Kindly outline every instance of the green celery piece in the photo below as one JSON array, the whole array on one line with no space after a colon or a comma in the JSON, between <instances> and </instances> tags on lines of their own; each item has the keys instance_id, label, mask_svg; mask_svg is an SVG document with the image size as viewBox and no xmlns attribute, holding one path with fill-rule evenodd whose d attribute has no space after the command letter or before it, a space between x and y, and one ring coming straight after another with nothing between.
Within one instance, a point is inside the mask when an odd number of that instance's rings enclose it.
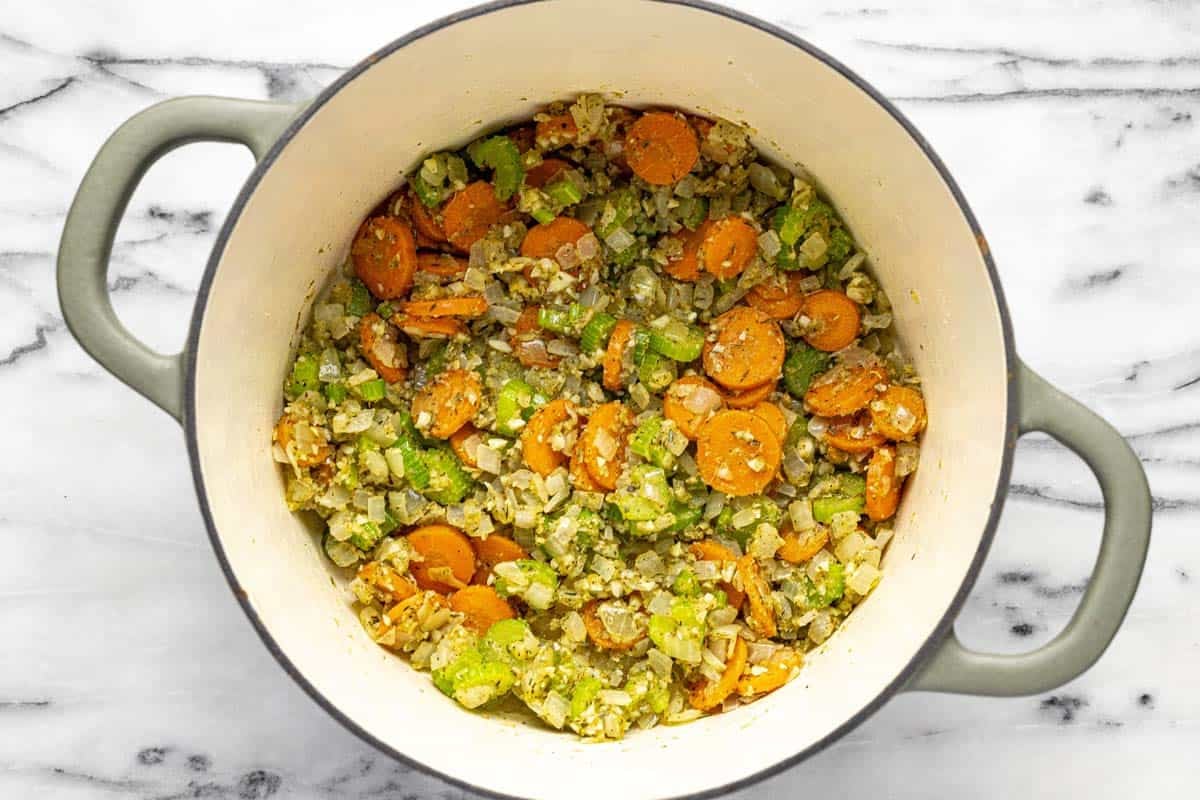
<instances>
[{"instance_id":1,"label":"green celery piece","mask_svg":"<svg viewBox=\"0 0 1200 800\"><path fill-rule=\"evenodd\" d=\"M735 540L744 548L758 524L765 522L779 529L782 519L782 509L767 497L756 496L748 498L740 498L734 503L727 504L722 510L715 521L714 526L717 533ZM739 528L733 525L733 518L738 512L751 507L757 509L758 513L757 517L749 523Z\"/></svg>"},{"instance_id":2,"label":"green celery piece","mask_svg":"<svg viewBox=\"0 0 1200 800\"><path fill-rule=\"evenodd\" d=\"M326 399L330 404L335 405L339 404L345 400L348 395L348 390L344 383L338 382L331 382L324 385L324 392Z\"/></svg>"},{"instance_id":3,"label":"green celery piece","mask_svg":"<svg viewBox=\"0 0 1200 800\"><path fill-rule=\"evenodd\" d=\"M351 285L351 297L346 307L346 311L347 315L362 317L371 311L372 303L372 298L366 286L360 280L354 280Z\"/></svg>"},{"instance_id":4,"label":"green celery piece","mask_svg":"<svg viewBox=\"0 0 1200 800\"><path fill-rule=\"evenodd\" d=\"M835 514L846 511L863 512L865 505L865 498L861 495L846 496L840 495L830 495L812 500L812 511L813 517L818 523L828 523Z\"/></svg>"},{"instance_id":5,"label":"green celery piece","mask_svg":"<svg viewBox=\"0 0 1200 800\"><path fill-rule=\"evenodd\" d=\"M636 192L630 188L622 188L610 192L605 199L605 205L611 204L614 211L614 217L608 222L603 221L605 215L603 211L595 233L601 239L606 238L634 218L640 210L640 202Z\"/></svg>"},{"instance_id":6,"label":"green celery piece","mask_svg":"<svg viewBox=\"0 0 1200 800\"><path fill-rule=\"evenodd\" d=\"M827 572L820 581L814 581L809 585L806 599L809 606L815 609L823 608L839 601L843 597L845 584L844 575L844 565L835 562L830 564Z\"/></svg>"},{"instance_id":7,"label":"green celery piece","mask_svg":"<svg viewBox=\"0 0 1200 800\"><path fill-rule=\"evenodd\" d=\"M440 373L445 370L448 354L448 343L445 341L439 341L434 347L425 361L426 369L426 376L431 377Z\"/></svg>"},{"instance_id":8,"label":"green celery piece","mask_svg":"<svg viewBox=\"0 0 1200 800\"><path fill-rule=\"evenodd\" d=\"M426 463L422 452L411 435L402 435L393 446L400 450L404 465L405 477L411 486L419 491L426 489L430 482L430 471Z\"/></svg>"},{"instance_id":9,"label":"green celery piece","mask_svg":"<svg viewBox=\"0 0 1200 800\"><path fill-rule=\"evenodd\" d=\"M639 381L648 389L653 392L660 392L666 389L676 379L677 373L676 363L654 351L645 355L638 367L638 373Z\"/></svg>"},{"instance_id":10,"label":"green celery piece","mask_svg":"<svg viewBox=\"0 0 1200 800\"><path fill-rule=\"evenodd\" d=\"M580 346L584 353L593 353L606 347L610 336L617 323L617 319L611 315L601 312L594 315L584 327L581 334Z\"/></svg>"},{"instance_id":11,"label":"green celery piece","mask_svg":"<svg viewBox=\"0 0 1200 800\"><path fill-rule=\"evenodd\" d=\"M649 329L649 344L651 349L660 354L679 362L690 362L700 357L704 343L704 332L697 327L689 325L679 320L672 319L662 328L653 327Z\"/></svg>"},{"instance_id":12,"label":"green celery piece","mask_svg":"<svg viewBox=\"0 0 1200 800\"><path fill-rule=\"evenodd\" d=\"M700 585L695 575L691 570L684 569L676 578L672 585L672 592L677 595L685 597L695 597L699 595L700 591Z\"/></svg>"},{"instance_id":13,"label":"green celery piece","mask_svg":"<svg viewBox=\"0 0 1200 800\"><path fill-rule=\"evenodd\" d=\"M383 399L386 394L386 382L380 378L375 380L367 381L357 386L357 392L364 401L369 402L375 402Z\"/></svg>"},{"instance_id":14,"label":"green celery piece","mask_svg":"<svg viewBox=\"0 0 1200 800\"><path fill-rule=\"evenodd\" d=\"M574 205L582 200L583 194L580 188L572 181L566 178L564 178L549 184L545 188L545 192L557 203L562 206Z\"/></svg>"},{"instance_id":15,"label":"green celery piece","mask_svg":"<svg viewBox=\"0 0 1200 800\"><path fill-rule=\"evenodd\" d=\"M680 198L679 203L679 211L683 225L688 229L695 231L708 217L708 199L701 197L693 197L691 198Z\"/></svg>"},{"instance_id":16,"label":"green celery piece","mask_svg":"<svg viewBox=\"0 0 1200 800\"><path fill-rule=\"evenodd\" d=\"M840 261L846 258L850 253L854 246L853 239L844 228L834 228L830 234L827 255L830 260L836 261Z\"/></svg>"},{"instance_id":17,"label":"green celery piece","mask_svg":"<svg viewBox=\"0 0 1200 800\"><path fill-rule=\"evenodd\" d=\"M528 623L521 619L512 618L498 621L491 626L485 635L485 639L501 646L506 646L522 641L530 630Z\"/></svg>"},{"instance_id":18,"label":"green celery piece","mask_svg":"<svg viewBox=\"0 0 1200 800\"><path fill-rule=\"evenodd\" d=\"M383 535L383 533L379 526L373 522L366 522L353 534L347 539L356 547L365 552L371 550Z\"/></svg>"},{"instance_id":19,"label":"green celery piece","mask_svg":"<svg viewBox=\"0 0 1200 800\"><path fill-rule=\"evenodd\" d=\"M557 309L545 306L538 308L538 323L540 327L557 333L566 334L571 333L571 325L569 311L562 309Z\"/></svg>"},{"instance_id":20,"label":"green celery piece","mask_svg":"<svg viewBox=\"0 0 1200 800\"><path fill-rule=\"evenodd\" d=\"M316 390L320 387L319 374L319 365L316 355L301 355L294 361L288 392L294 396L298 396L306 391Z\"/></svg>"},{"instance_id":21,"label":"green celery piece","mask_svg":"<svg viewBox=\"0 0 1200 800\"><path fill-rule=\"evenodd\" d=\"M376 313L383 319L388 320L395 314L395 308L390 301L384 301L377 306Z\"/></svg>"},{"instance_id":22,"label":"green celery piece","mask_svg":"<svg viewBox=\"0 0 1200 800\"><path fill-rule=\"evenodd\" d=\"M783 271L798 271L803 268L794 247L784 245L780 250L776 257L776 266Z\"/></svg>"},{"instance_id":23,"label":"green celery piece","mask_svg":"<svg viewBox=\"0 0 1200 800\"><path fill-rule=\"evenodd\" d=\"M439 205L445 197L445 188L432 186L422 178L418 172L412 175L409 182L418 198L426 207L433 208Z\"/></svg>"},{"instance_id":24,"label":"green celery piece","mask_svg":"<svg viewBox=\"0 0 1200 800\"><path fill-rule=\"evenodd\" d=\"M515 436L521 427L513 427L512 423L519 418L526 420L546 401L524 380L514 378L504 384L497 396L495 430L505 436Z\"/></svg>"},{"instance_id":25,"label":"green celery piece","mask_svg":"<svg viewBox=\"0 0 1200 800\"><path fill-rule=\"evenodd\" d=\"M866 486L866 479L861 475L848 472L842 472L837 475L839 485L839 489L838 493L847 496L865 496Z\"/></svg>"},{"instance_id":26,"label":"green celery piece","mask_svg":"<svg viewBox=\"0 0 1200 800\"><path fill-rule=\"evenodd\" d=\"M540 207L533 210L531 214L538 223L548 223L554 220L556 216L551 209Z\"/></svg>"},{"instance_id":27,"label":"green celery piece","mask_svg":"<svg viewBox=\"0 0 1200 800\"><path fill-rule=\"evenodd\" d=\"M777 209L772 218L772 227L777 233L783 243L789 247L794 246L804 233L806 226L806 213L789 205L784 205Z\"/></svg>"},{"instance_id":28,"label":"green celery piece","mask_svg":"<svg viewBox=\"0 0 1200 800\"><path fill-rule=\"evenodd\" d=\"M783 378L786 389L795 398L802 399L815 377L829 367L830 355L801 342L795 342L790 348L783 367Z\"/></svg>"},{"instance_id":29,"label":"green celery piece","mask_svg":"<svg viewBox=\"0 0 1200 800\"><path fill-rule=\"evenodd\" d=\"M664 419L660 416L655 415L647 418L641 422L631 438L629 446L632 451L646 460L665 470L672 470L676 460L674 454L666 447L663 439L664 427Z\"/></svg>"},{"instance_id":30,"label":"green celery piece","mask_svg":"<svg viewBox=\"0 0 1200 800\"><path fill-rule=\"evenodd\" d=\"M472 489L474 482L465 471L457 458L448 448L437 447L425 451L422 456L429 473L428 485L421 492L428 498L443 505L449 505L461 502Z\"/></svg>"},{"instance_id":31,"label":"green celery piece","mask_svg":"<svg viewBox=\"0 0 1200 800\"><path fill-rule=\"evenodd\" d=\"M501 201L507 201L519 189L524 177L524 170L519 149L508 136L494 136L472 143L468 148L467 152L477 167L493 169L493 187L496 198Z\"/></svg>"},{"instance_id":32,"label":"green celery piece","mask_svg":"<svg viewBox=\"0 0 1200 800\"><path fill-rule=\"evenodd\" d=\"M671 507L671 512L674 517L674 522L669 529L671 532L678 533L686 530L696 525L701 521L703 514L703 506L690 506L678 503L673 503Z\"/></svg>"},{"instance_id":33,"label":"green celery piece","mask_svg":"<svg viewBox=\"0 0 1200 800\"><path fill-rule=\"evenodd\" d=\"M601 680L595 677L585 677L576 682L572 695L570 705L570 717L575 720L582 715L596 698L603 687Z\"/></svg>"},{"instance_id":34,"label":"green celery piece","mask_svg":"<svg viewBox=\"0 0 1200 800\"><path fill-rule=\"evenodd\" d=\"M667 501L660 503L650 499L647 495L647 490L653 488L660 497L669 498L672 494L663 468L640 463L631 470L628 486L620 489L612 495L613 502L619 509L625 519L631 522L647 522L656 520L667 512Z\"/></svg>"}]
</instances>

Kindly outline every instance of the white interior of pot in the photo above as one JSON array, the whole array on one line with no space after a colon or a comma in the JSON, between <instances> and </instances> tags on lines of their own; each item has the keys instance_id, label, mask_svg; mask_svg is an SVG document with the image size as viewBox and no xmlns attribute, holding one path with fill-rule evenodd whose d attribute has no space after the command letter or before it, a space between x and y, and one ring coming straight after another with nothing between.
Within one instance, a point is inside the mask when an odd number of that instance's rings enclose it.
<instances>
[{"instance_id":1,"label":"white interior of pot","mask_svg":"<svg viewBox=\"0 0 1200 800\"><path fill-rule=\"evenodd\" d=\"M368 733L396 751L443 773L491 791L530 797L661 797L706 790L752 775L812 745L852 718L904 670L948 609L981 542L1001 463L1006 411L1006 370L999 312L975 238L938 172L893 117L843 77L801 49L760 30L706 11L655 3L618 3L599 13L575 1L517 6L458 23L409 44L370 67L321 108L283 151L237 220L208 298L196 360L196 424L200 462L211 511L235 577L275 642L311 686ZM896 324L925 382L930 420L920 469L908 487L880 586L789 686L746 708L685 725L635 732L619 744L585 744L570 735L465 712L436 691L428 677L373 644L362 631L308 527L283 506L281 476L270 455L270 436L299 314L309 315L313 291L339 263L360 220L428 150L465 142L483 131L532 114L547 102L587 91L620 92L627 104L674 106L746 122L758 132L756 144L788 165L798 160L817 178L866 250L895 307Z\"/></svg>"}]
</instances>

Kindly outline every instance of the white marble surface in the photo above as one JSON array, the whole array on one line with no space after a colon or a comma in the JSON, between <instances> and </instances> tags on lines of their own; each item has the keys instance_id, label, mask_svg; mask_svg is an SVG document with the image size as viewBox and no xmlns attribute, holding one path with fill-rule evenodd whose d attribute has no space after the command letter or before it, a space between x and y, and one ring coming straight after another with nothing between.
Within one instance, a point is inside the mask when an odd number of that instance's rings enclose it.
<instances>
[{"instance_id":1,"label":"white marble surface","mask_svg":"<svg viewBox=\"0 0 1200 800\"><path fill-rule=\"evenodd\" d=\"M83 171L106 135L132 113L160 99L189 92L302 100L376 46L457 6L443 3L340 3L212 0L206 3L56 0L0 4L0 477L0 796L7 798L442 798L462 792L393 764L335 724L290 681L262 647L229 592L207 544L177 424L93 364L65 331L55 296L52 265L64 214ZM982 221L1005 284L1021 354L1034 368L1112 420L1132 441L1149 472L1158 512L1144 582L1123 629L1096 668L1053 693L1021 700L903 695L826 753L736 796L740 798L841 797L952 798L1193 796L1200 771L1200 625L1200 448L1200 9L1192 3L1127 0L1023 7L1008 0L949 10L930 0L789 3L743 0L737 5L812 38L899 102L949 164ZM957 628L969 644L1012 653L1045 642L1066 623L1095 555L1101 518L1097 486L1080 462L1058 445L1032 437L1022 442L1000 534ZM181 344L204 257L251 160L244 150L201 144L169 156L143 182L120 232L110 278L120 317L152 345L170 351Z\"/></svg>"}]
</instances>

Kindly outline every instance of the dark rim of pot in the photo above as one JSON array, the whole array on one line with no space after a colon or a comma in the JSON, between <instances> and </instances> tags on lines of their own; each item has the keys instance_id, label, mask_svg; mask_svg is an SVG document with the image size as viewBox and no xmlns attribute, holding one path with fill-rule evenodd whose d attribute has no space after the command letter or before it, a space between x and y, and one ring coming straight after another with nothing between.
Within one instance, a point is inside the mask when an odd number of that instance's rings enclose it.
<instances>
[{"instance_id":1,"label":"dark rim of pot","mask_svg":"<svg viewBox=\"0 0 1200 800\"><path fill-rule=\"evenodd\" d=\"M974 558L942 619L902 671L874 698L850 718L805 749L761 771L733 782L676 798L697 800L742 789L783 771L816 754L870 717L908 682L948 634L980 570L992 542L1009 483L1016 432L1017 405L1015 388L1016 360L1011 321L993 259L976 218L946 166L914 125L886 98L858 75L823 51L790 32L752 16L702 0L652 0L702 10L754 28L793 45L840 74L890 114L936 168L976 238L990 279L1002 325L1007 371L1007 414L1004 452L986 527ZM225 247L243 209L264 176L294 136L332 96L379 61L415 41L463 21L542 0L501 0L454 13L414 30L368 56L322 91L291 123L253 170L232 206L218 236L201 282L187 341L184 400L184 426L192 472L200 507L217 559L237 599L268 650L291 677L321 707L354 734L392 758L452 784L489 797L515 798L440 772L395 750L358 725L311 684L276 642L256 612L234 574L213 521L197 447L194 360L210 289Z\"/></svg>"}]
</instances>

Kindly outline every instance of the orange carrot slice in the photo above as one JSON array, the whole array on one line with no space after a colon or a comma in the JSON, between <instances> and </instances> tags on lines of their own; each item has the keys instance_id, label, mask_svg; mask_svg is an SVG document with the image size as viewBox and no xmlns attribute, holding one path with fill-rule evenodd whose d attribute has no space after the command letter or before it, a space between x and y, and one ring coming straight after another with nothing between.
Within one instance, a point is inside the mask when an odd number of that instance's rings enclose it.
<instances>
[{"instance_id":1,"label":"orange carrot slice","mask_svg":"<svg viewBox=\"0 0 1200 800\"><path fill-rule=\"evenodd\" d=\"M823 436L824 442L847 453L856 454L867 453L886 442L886 437L874 428L870 416L861 412L853 417L837 417L831 419Z\"/></svg>"},{"instance_id":2,"label":"orange carrot slice","mask_svg":"<svg viewBox=\"0 0 1200 800\"><path fill-rule=\"evenodd\" d=\"M575 141L578 137L578 129L571 114L563 113L549 116L537 122L535 130L535 141L538 147L544 150L557 148Z\"/></svg>"},{"instance_id":3,"label":"orange carrot slice","mask_svg":"<svg viewBox=\"0 0 1200 800\"><path fill-rule=\"evenodd\" d=\"M814 321L814 328L803 337L810 345L819 350L833 352L849 346L858 335L861 319L861 315L858 305L841 291L823 289L806 296L804 300L803 314Z\"/></svg>"},{"instance_id":4,"label":"orange carrot slice","mask_svg":"<svg viewBox=\"0 0 1200 800\"><path fill-rule=\"evenodd\" d=\"M548 222L531 227L520 245L520 255L530 258L554 258L559 249L565 245L574 243L590 232L590 227L573 218L560 216Z\"/></svg>"},{"instance_id":5,"label":"orange carrot slice","mask_svg":"<svg viewBox=\"0 0 1200 800\"><path fill-rule=\"evenodd\" d=\"M473 468L478 468L478 463L476 458L475 451L481 440L481 433L474 425L468 422L461 427L449 439L450 445L456 456L467 466Z\"/></svg>"},{"instance_id":6,"label":"orange carrot slice","mask_svg":"<svg viewBox=\"0 0 1200 800\"><path fill-rule=\"evenodd\" d=\"M486 585L496 564L527 558L528 554L522 547L513 540L505 536L493 533L485 539L471 539L479 565L471 583L478 585Z\"/></svg>"},{"instance_id":7,"label":"orange carrot slice","mask_svg":"<svg viewBox=\"0 0 1200 800\"><path fill-rule=\"evenodd\" d=\"M753 408L768 398L777 389L777 381L769 381L759 386L741 390L724 392L725 402L730 408L745 409Z\"/></svg>"},{"instance_id":8,"label":"orange carrot slice","mask_svg":"<svg viewBox=\"0 0 1200 800\"><path fill-rule=\"evenodd\" d=\"M793 564L799 564L807 561L817 554L825 545L828 541L828 530L822 526L815 526L808 531L802 534L789 529L782 534L784 542L776 553L777 557Z\"/></svg>"},{"instance_id":9,"label":"orange carrot slice","mask_svg":"<svg viewBox=\"0 0 1200 800\"><path fill-rule=\"evenodd\" d=\"M446 253L432 252L418 252L417 259L417 266L419 271L447 278L458 277L465 273L468 267L467 261Z\"/></svg>"},{"instance_id":10,"label":"orange carrot slice","mask_svg":"<svg viewBox=\"0 0 1200 800\"><path fill-rule=\"evenodd\" d=\"M487 313L489 306L486 300L479 294L430 300L408 301L400 304L400 312L413 316L430 318L449 317L477 318Z\"/></svg>"},{"instance_id":11,"label":"orange carrot slice","mask_svg":"<svg viewBox=\"0 0 1200 800\"><path fill-rule=\"evenodd\" d=\"M704 711L708 711L718 707L736 690L748 660L748 649L744 640L739 637L734 640L731 652L726 661L725 668L719 681L713 682L704 679L689 691L689 702L693 707Z\"/></svg>"},{"instance_id":12,"label":"orange carrot slice","mask_svg":"<svg viewBox=\"0 0 1200 800\"><path fill-rule=\"evenodd\" d=\"M750 412L766 421L771 431L776 437L782 447L786 439L787 433L787 422L786 417L778 405L768 402L762 402L749 409Z\"/></svg>"},{"instance_id":13,"label":"orange carrot slice","mask_svg":"<svg viewBox=\"0 0 1200 800\"><path fill-rule=\"evenodd\" d=\"M447 439L469 422L478 413L482 396L482 383L478 373L468 370L454 369L442 372L416 393L412 402L411 413L419 429L428 430L429 434L439 439Z\"/></svg>"},{"instance_id":14,"label":"orange carrot slice","mask_svg":"<svg viewBox=\"0 0 1200 800\"><path fill-rule=\"evenodd\" d=\"M687 375L676 380L667 390L663 398L663 413L666 418L672 420L683 434L689 439L693 440L697 438L700 428L712 415L723 408L725 404L724 399L719 389L711 382L699 375Z\"/></svg>"},{"instance_id":15,"label":"orange carrot slice","mask_svg":"<svg viewBox=\"0 0 1200 800\"><path fill-rule=\"evenodd\" d=\"M648 183L656 185L668 185L677 182L695 166L699 155L698 143L694 132L685 120L667 112L649 112L641 116L629 129L625 137L624 154L629 167L639 177Z\"/></svg>"},{"instance_id":16,"label":"orange carrot slice","mask_svg":"<svg viewBox=\"0 0 1200 800\"><path fill-rule=\"evenodd\" d=\"M535 412L529 420L521 434L521 441L523 457L527 466L542 476L548 475L563 464L567 458L567 453L553 446L556 433L563 430L564 424L569 423L575 418L575 407L569 400L560 397L552 401Z\"/></svg>"},{"instance_id":17,"label":"orange carrot slice","mask_svg":"<svg viewBox=\"0 0 1200 800\"><path fill-rule=\"evenodd\" d=\"M571 164L564 160L556 158L545 158L542 163L529 169L525 173L525 185L535 188L541 188L554 180L563 172L571 168Z\"/></svg>"},{"instance_id":18,"label":"orange carrot slice","mask_svg":"<svg viewBox=\"0 0 1200 800\"><path fill-rule=\"evenodd\" d=\"M577 442L570 459L569 468L569 476L574 487L579 491L596 492L602 492L603 488L597 483L588 470L583 452L583 445L581 437Z\"/></svg>"},{"instance_id":19,"label":"orange carrot slice","mask_svg":"<svg viewBox=\"0 0 1200 800\"><path fill-rule=\"evenodd\" d=\"M813 380L804 397L804 405L810 412L823 416L840 417L854 414L867 406L877 394L877 387L887 379L886 373L878 361L855 365L839 364L819 375Z\"/></svg>"},{"instance_id":20,"label":"orange carrot slice","mask_svg":"<svg viewBox=\"0 0 1200 800\"><path fill-rule=\"evenodd\" d=\"M615 489L618 478L625 465L628 432L632 426L632 412L620 402L612 402L600 406L593 411L581 436L584 460L588 470L595 482L608 491Z\"/></svg>"},{"instance_id":21,"label":"orange carrot slice","mask_svg":"<svg viewBox=\"0 0 1200 800\"><path fill-rule=\"evenodd\" d=\"M454 318L436 318L420 317L402 313L396 313L392 318L392 322L408 335L415 338L455 338L467 335L467 329L463 322Z\"/></svg>"},{"instance_id":22,"label":"orange carrot slice","mask_svg":"<svg viewBox=\"0 0 1200 800\"><path fill-rule=\"evenodd\" d=\"M435 244L446 243L446 235L442 226L431 211L419 200L415 194L409 194L407 208L416 233Z\"/></svg>"},{"instance_id":23,"label":"orange carrot slice","mask_svg":"<svg viewBox=\"0 0 1200 800\"><path fill-rule=\"evenodd\" d=\"M869 404L872 422L879 432L888 438L898 441L911 441L925 429L927 422L927 415L924 399L920 392L910 387L898 385L891 385Z\"/></svg>"},{"instance_id":24,"label":"orange carrot slice","mask_svg":"<svg viewBox=\"0 0 1200 800\"><path fill-rule=\"evenodd\" d=\"M558 366L561 359L549 353L547 346L548 334L538 325L538 306L526 306L514 326L514 334L510 344L517 359L524 367L538 367L552 369Z\"/></svg>"},{"instance_id":25,"label":"orange carrot slice","mask_svg":"<svg viewBox=\"0 0 1200 800\"><path fill-rule=\"evenodd\" d=\"M376 561L371 561L361 566L355 576L385 594L390 602L400 602L407 599L417 593L417 587L413 582L399 574L396 570L391 567Z\"/></svg>"},{"instance_id":26,"label":"orange carrot slice","mask_svg":"<svg viewBox=\"0 0 1200 800\"><path fill-rule=\"evenodd\" d=\"M869 463L866 478L865 509L869 518L875 521L883 521L893 516L897 509L900 497L900 482L895 473L895 448L889 444L877 448Z\"/></svg>"},{"instance_id":27,"label":"orange carrot slice","mask_svg":"<svg viewBox=\"0 0 1200 800\"><path fill-rule=\"evenodd\" d=\"M285 414L279 420L274 430L274 436L275 440L283 450L289 454L298 467L307 468L316 466L327 460L333 452L326 438L326 434L320 428L312 427L314 442L310 445L303 447L293 443L295 439L295 423L292 418Z\"/></svg>"},{"instance_id":28,"label":"orange carrot slice","mask_svg":"<svg viewBox=\"0 0 1200 800\"><path fill-rule=\"evenodd\" d=\"M777 633L774 609L770 602L770 587L763 575L758 564L752 556L747 554L737 560L737 573L747 598L746 621L750 628L758 635L769 638L774 637Z\"/></svg>"},{"instance_id":29,"label":"orange carrot slice","mask_svg":"<svg viewBox=\"0 0 1200 800\"><path fill-rule=\"evenodd\" d=\"M741 496L759 493L769 484L778 471L782 455L781 445L767 422L749 411L739 410L726 410L718 413L701 426L697 442L696 460L701 477L709 486L731 496Z\"/></svg>"},{"instance_id":30,"label":"orange carrot slice","mask_svg":"<svg viewBox=\"0 0 1200 800\"><path fill-rule=\"evenodd\" d=\"M799 273L784 274L780 273L767 281L756 286L747 294L746 299L749 305L775 319L791 319L803 309L805 297L800 288L802 278Z\"/></svg>"},{"instance_id":31,"label":"orange carrot slice","mask_svg":"<svg viewBox=\"0 0 1200 800\"><path fill-rule=\"evenodd\" d=\"M689 282L694 282L699 279L701 271L699 259L699 250L701 245L712 226L712 221L706 220L699 225L695 231L684 230L672 235L681 241L682 247L682 254L677 260L669 260L663 269L667 274L678 280Z\"/></svg>"},{"instance_id":32,"label":"orange carrot slice","mask_svg":"<svg viewBox=\"0 0 1200 800\"><path fill-rule=\"evenodd\" d=\"M737 560L737 555L730 549L711 539L706 539L692 543L689 547L689 551L696 560L719 562L733 562ZM729 604L734 608L740 611L746 595L731 583L723 581L719 585L725 593Z\"/></svg>"},{"instance_id":33,"label":"orange carrot slice","mask_svg":"<svg viewBox=\"0 0 1200 800\"><path fill-rule=\"evenodd\" d=\"M445 205L442 212L444 229L448 240L454 247L463 252L467 252L474 243L485 236L492 225L496 224L509 209L506 205L497 200L492 185L485 181L476 181L455 193Z\"/></svg>"},{"instance_id":34,"label":"orange carrot slice","mask_svg":"<svg viewBox=\"0 0 1200 800\"><path fill-rule=\"evenodd\" d=\"M414 551L420 558L410 564L410 571L419 588L447 594L465 586L475 572L475 557L469 540L459 529L443 524L432 524L419 527L408 533L407 540Z\"/></svg>"},{"instance_id":35,"label":"orange carrot slice","mask_svg":"<svg viewBox=\"0 0 1200 800\"><path fill-rule=\"evenodd\" d=\"M699 250L699 259L701 267L722 281L738 276L746 268L757 252L757 232L746 220L739 216L729 216L712 223L706 231Z\"/></svg>"},{"instance_id":36,"label":"orange carrot slice","mask_svg":"<svg viewBox=\"0 0 1200 800\"><path fill-rule=\"evenodd\" d=\"M637 636L627 641L614 638L610 633L599 616L598 611L603 602L599 600L593 600L583 606L581 612L588 637L596 647L606 650L617 651L627 651L647 636L645 630L640 631Z\"/></svg>"},{"instance_id":37,"label":"orange carrot slice","mask_svg":"<svg viewBox=\"0 0 1200 800\"><path fill-rule=\"evenodd\" d=\"M463 626L481 635L486 634L489 628L498 621L515 618L515 613L507 601L500 597L492 587L483 585L471 585L458 590L449 599L450 608L454 611L464 614Z\"/></svg>"},{"instance_id":38,"label":"orange carrot slice","mask_svg":"<svg viewBox=\"0 0 1200 800\"><path fill-rule=\"evenodd\" d=\"M703 352L703 362L706 373L726 389L742 390L762 385L779 379L785 355L785 341L777 322L761 312L745 306L737 306L724 313L713 321Z\"/></svg>"},{"instance_id":39,"label":"orange carrot slice","mask_svg":"<svg viewBox=\"0 0 1200 800\"><path fill-rule=\"evenodd\" d=\"M402 296L411 288L416 267L416 246L412 230L409 225L394 217L381 216L366 220L360 228L351 247L351 259L357 276L377 298L386 300Z\"/></svg>"},{"instance_id":40,"label":"orange carrot slice","mask_svg":"<svg viewBox=\"0 0 1200 800\"><path fill-rule=\"evenodd\" d=\"M636 325L628 320L622 319L617 322L610 335L609 341L602 362L603 372L602 383L605 388L611 391L619 391L623 387L624 355L627 348L631 345L636 329Z\"/></svg>"},{"instance_id":41,"label":"orange carrot slice","mask_svg":"<svg viewBox=\"0 0 1200 800\"><path fill-rule=\"evenodd\" d=\"M407 376L407 352L405 346L397 341L396 331L376 313L372 312L364 316L360 323L360 348L363 356L377 373L388 383L397 383Z\"/></svg>"},{"instance_id":42,"label":"orange carrot slice","mask_svg":"<svg viewBox=\"0 0 1200 800\"><path fill-rule=\"evenodd\" d=\"M759 695L773 691L789 682L803 664L802 655L789 647L777 651L759 666L766 670L756 674L753 666L743 677L738 686L739 695L747 696Z\"/></svg>"}]
</instances>

